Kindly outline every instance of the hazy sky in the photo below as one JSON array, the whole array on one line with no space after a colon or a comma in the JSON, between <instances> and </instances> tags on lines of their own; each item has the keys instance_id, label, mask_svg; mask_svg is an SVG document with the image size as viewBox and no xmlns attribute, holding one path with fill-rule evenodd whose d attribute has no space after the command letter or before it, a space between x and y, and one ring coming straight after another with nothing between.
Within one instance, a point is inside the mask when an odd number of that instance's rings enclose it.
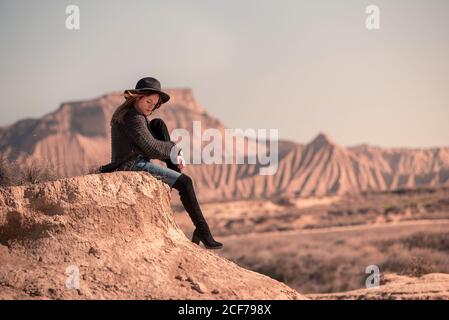
<instances>
[{"instance_id":1,"label":"hazy sky","mask_svg":"<svg viewBox=\"0 0 449 320\"><path fill-rule=\"evenodd\" d=\"M0 125L6 125L26 117L39 117L54 110L64 101L95 98L105 93L133 87L138 79L144 76L153 76L159 79L164 87L191 87L196 97L205 108L230 128L278 128L280 137L304 143L322 131L344 146L366 143L375 145L422 147L449 145L449 1L375 0L368 1L354 0L266 1L258 0L106 1L46 1L0 0L0 82L1 110ZM371 4L380 6L380 30L368 31L365 26L366 7ZM70 3L80 7L81 30L67 30L65 9Z\"/></svg>"}]
</instances>

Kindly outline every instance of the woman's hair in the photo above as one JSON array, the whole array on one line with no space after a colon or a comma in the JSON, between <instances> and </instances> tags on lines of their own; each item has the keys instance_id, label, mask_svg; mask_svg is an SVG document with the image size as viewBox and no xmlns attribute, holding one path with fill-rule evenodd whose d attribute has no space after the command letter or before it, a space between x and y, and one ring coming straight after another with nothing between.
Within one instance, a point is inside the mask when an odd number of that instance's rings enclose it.
<instances>
[{"instance_id":1,"label":"woman's hair","mask_svg":"<svg viewBox=\"0 0 449 320\"><path fill-rule=\"evenodd\" d=\"M128 111L132 108L137 100L142 97L153 94L151 93L132 93L126 90L124 94L125 100L115 111L112 116L110 124L111 126L115 123L119 123L122 124L123 122L124 117ZM160 97L158 102L155 106L154 110L158 109L162 104L162 101Z\"/></svg>"}]
</instances>

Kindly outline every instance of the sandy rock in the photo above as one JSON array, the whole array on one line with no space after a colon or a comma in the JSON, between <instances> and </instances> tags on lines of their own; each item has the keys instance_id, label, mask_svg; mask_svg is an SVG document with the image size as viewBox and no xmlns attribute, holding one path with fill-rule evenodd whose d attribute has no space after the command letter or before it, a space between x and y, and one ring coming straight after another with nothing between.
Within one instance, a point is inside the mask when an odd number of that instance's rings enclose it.
<instances>
[{"instance_id":1,"label":"sandy rock","mask_svg":"<svg viewBox=\"0 0 449 320\"><path fill-rule=\"evenodd\" d=\"M7 299L304 299L302 295L282 283L263 275L244 269L212 252L194 244L187 239L174 220L170 205L170 188L146 173L132 172L120 172L76 177L40 184L0 189L0 298Z\"/></svg>"},{"instance_id":2,"label":"sandy rock","mask_svg":"<svg viewBox=\"0 0 449 320\"><path fill-rule=\"evenodd\" d=\"M449 274L435 273L416 277L411 277L402 275L390 274L383 275L385 284L378 287L350 291L346 292L323 294L312 294L307 296L313 299L349 299L353 300L357 299L383 300L387 299L392 300L419 300L436 299L449 300Z\"/></svg>"}]
</instances>

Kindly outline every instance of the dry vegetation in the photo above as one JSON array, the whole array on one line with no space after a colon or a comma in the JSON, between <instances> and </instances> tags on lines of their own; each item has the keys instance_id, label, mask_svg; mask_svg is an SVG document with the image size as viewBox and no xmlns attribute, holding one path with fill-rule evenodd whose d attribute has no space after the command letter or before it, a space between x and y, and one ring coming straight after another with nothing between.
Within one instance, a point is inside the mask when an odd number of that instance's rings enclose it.
<instances>
[{"instance_id":1,"label":"dry vegetation","mask_svg":"<svg viewBox=\"0 0 449 320\"><path fill-rule=\"evenodd\" d=\"M378 265L383 273L394 273L415 276L436 272L449 273L449 189L445 187L409 190L399 190L392 192L370 192L343 196L336 201L321 199L311 206L300 206L301 202L312 201L308 199L292 201L268 201L264 204L260 202L251 201L237 205L233 204L212 204L203 206L214 232L225 245L224 256L248 268L282 281L303 293L336 292L364 288L366 266L373 264ZM178 220L185 231L189 232L192 228L187 216L184 212Z\"/></svg>"},{"instance_id":2,"label":"dry vegetation","mask_svg":"<svg viewBox=\"0 0 449 320\"><path fill-rule=\"evenodd\" d=\"M306 293L337 292L363 288L366 277L365 268L373 264L379 266L381 273L393 273L416 276L434 272L449 273L449 223L443 224L416 226L377 227L364 230L339 232L308 233L300 232L295 235L286 235L282 233L254 237L246 236L224 239L225 246L222 255L249 269L262 273L281 281L301 292Z\"/></svg>"},{"instance_id":3,"label":"dry vegetation","mask_svg":"<svg viewBox=\"0 0 449 320\"><path fill-rule=\"evenodd\" d=\"M28 161L23 163L19 163L15 161L12 161L3 155L0 155L0 187L15 186L30 184L40 183L48 181L52 181L65 177L58 174L58 171L56 166L48 162L36 162ZM93 166L84 170L84 174L89 174L97 172L97 167Z\"/></svg>"},{"instance_id":4,"label":"dry vegetation","mask_svg":"<svg viewBox=\"0 0 449 320\"><path fill-rule=\"evenodd\" d=\"M31 183L38 183L42 182L55 180L59 178L52 166L34 162L30 162L23 164L19 164L16 162L8 160L5 156L0 156L0 186L6 187L7 186L14 186L26 184Z\"/></svg>"}]
</instances>

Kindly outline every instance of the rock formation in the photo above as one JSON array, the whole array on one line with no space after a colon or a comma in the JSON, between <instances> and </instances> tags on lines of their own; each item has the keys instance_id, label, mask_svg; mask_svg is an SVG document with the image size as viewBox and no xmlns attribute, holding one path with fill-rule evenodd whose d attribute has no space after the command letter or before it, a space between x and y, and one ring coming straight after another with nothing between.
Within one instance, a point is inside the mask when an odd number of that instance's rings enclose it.
<instances>
[{"instance_id":1,"label":"rock formation","mask_svg":"<svg viewBox=\"0 0 449 320\"><path fill-rule=\"evenodd\" d=\"M427 148L429 149L383 148L365 145L350 147L344 147L336 143L326 134L320 133L309 144L301 144L283 140L279 141L279 165L276 174L271 176L259 175L259 165L245 163L241 164L188 164L185 172L193 177L198 194L199 199L204 202L284 196L302 197L349 193L353 192L391 190L407 188L449 186L449 147ZM109 121L114 110L124 100L120 95L112 93L95 99L85 101L65 102L57 110L46 115L39 119L25 119L6 127L0 128L0 153L20 163L27 159L53 163L60 174L68 176L78 175L86 171L89 167L106 163L110 160L110 132ZM157 111L154 116L163 118L171 131L178 127L185 129L193 136L193 121L199 121L202 131L211 128L224 132L226 126L210 115L206 111L195 99L192 90L186 89L167 89L172 98L169 102Z\"/></svg>"},{"instance_id":2,"label":"rock formation","mask_svg":"<svg viewBox=\"0 0 449 320\"><path fill-rule=\"evenodd\" d=\"M302 295L283 284L266 276L242 268L211 251L190 242L176 224L170 206L170 187L146 173L120 172L116 173L89 175L67 178L45 183L4 188L0 188L0 299L7 299L303 299Z\"/></svg>"}]
</instances>

